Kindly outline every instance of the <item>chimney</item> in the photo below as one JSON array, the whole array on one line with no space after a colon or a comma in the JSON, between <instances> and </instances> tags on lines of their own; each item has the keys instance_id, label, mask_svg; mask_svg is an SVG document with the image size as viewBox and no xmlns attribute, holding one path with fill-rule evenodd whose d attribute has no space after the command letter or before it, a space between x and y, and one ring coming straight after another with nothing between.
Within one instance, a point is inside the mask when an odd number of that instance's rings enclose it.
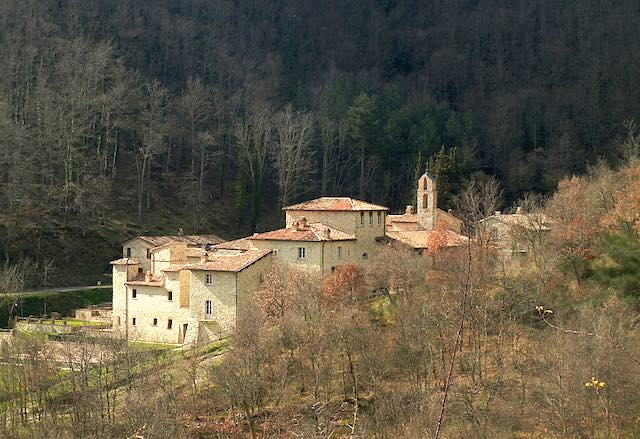
<instances>
[{"instance_id":1,"label":"chimney","mask_svg":"<svg viewBox=\"0 0 640 439\"><path fill-rule=\"evenodd\" d=\"M298 222L299 229L306 229L307 227L307 221L306 217L302 217Z\"/></svg>"},{"instance_id":2,"label":"chimney","mask_svg":"<svg viewBox=\"0 0 640 439\"><path fill-rule=\"evenodd\" d=\"M152 276L150 271L147 271L145 274L145 282L147 282L147 283L151 282L151 278Z\"/></svg>"},{"instance_id":3,"label":"chimney","mask_svg":"<svg viewBox=\"0 0 640 439\"><path fill-rule=\"evenodd\" d=\"M413 208L413 206L411 205L407 205L405 210L405 214L412 214L414 213Z\"/></svg>"},{"instance_id":4,"label":"chimney","mask_svg":"<svg viewBox=\"0 0 640 439\"><path fill-rule=\"evenodd\" d=\"M517 206L516 211L515 213L518 214L522 214L524 213L523 210L522 206Z\"/></svg>"},{"instance_id":5,"label":"chimney","mask_svg":"<svg viewBox=\"0 0 640 439\"><path fill-rule=\"evenodd\" d=\"M177 232L178 236L184 236L184 231L182 227L179 227Z\"/></svg>"},{"instance_id":6,"label":"chimney","mask_svg":"<svg viewBox=\"0 0 640 439\"><path fill-rule=\"evenodd\" d=\"M330 228L326 227L328 228L325 228L324 233L325 238L329 239L331 236L331 232Z\"/></svg>"}]
</instances>

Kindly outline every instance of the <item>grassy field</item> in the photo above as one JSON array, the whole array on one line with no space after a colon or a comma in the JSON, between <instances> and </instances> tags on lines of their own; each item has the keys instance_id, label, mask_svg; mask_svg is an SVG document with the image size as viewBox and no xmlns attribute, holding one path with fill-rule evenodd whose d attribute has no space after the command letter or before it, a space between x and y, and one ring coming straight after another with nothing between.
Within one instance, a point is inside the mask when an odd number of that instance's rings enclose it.
<instances>
[{"instance_id":1,"label":"grassy field","mask_svg":"<svg viewBox=\"0 0 640 439\"><path fill-rule=\"evenodd\" d=\"M36 316L42 315L46 312L50 316L52 312L56 312L63 316L71 316L75 309L112 301L112 287L99 288L101 289L80 290L56 293L50 292L46 293L29 295L23 298L18 297L19 303L15 315L26 317L31 315ZM0 297L0 328L6 328L8 324L10 300L2 300L5 298Z\"/></svg>"}]
</instances>

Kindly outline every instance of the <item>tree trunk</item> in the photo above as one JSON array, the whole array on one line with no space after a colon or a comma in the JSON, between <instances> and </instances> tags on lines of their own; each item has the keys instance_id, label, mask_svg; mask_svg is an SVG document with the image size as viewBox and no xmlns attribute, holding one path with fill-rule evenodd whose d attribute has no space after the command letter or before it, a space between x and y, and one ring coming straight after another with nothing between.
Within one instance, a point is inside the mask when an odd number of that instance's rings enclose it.
<instances>
[{"instance_id":1,"label":"tree trunk","mask_svg":"<svg viewBox=\"0 0 640 439\"><path fill-rule=\"evenodd\" d=\"M252 439L257 439L257 434L255 428L254 422L252 417L251 412L246 402L243 402L243 408Z\"/></svg>"},{"instance_id":2,"label":"tree trunk","mask_svg":"<svg viewBox=\"0 0 640 439\"><path fill-rule=\"evenodd\" d=\"M139 172L138 193L138 199L137 220L140 224L141 218L143 201L144 193L144 184L145 172L147 157L145 153Z\"/></svg>"}]
</instances>

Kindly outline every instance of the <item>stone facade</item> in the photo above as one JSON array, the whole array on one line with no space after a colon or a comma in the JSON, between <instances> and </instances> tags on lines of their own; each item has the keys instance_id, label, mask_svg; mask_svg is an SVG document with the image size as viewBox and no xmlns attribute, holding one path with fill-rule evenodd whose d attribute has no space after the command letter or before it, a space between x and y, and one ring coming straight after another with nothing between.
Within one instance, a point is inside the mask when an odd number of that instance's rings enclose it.
<instances>
[{"instance_id":1,"label":"stone facade","mask_svg":"<svg viewBox=\"0 0 640 439\"><path fill-rule=\"evenodd\" d=\"M188 248L201 248L205 246L213 246L224 241L215 235L209 235L187 236L179 234L174 236L139 236L124 242L123 247L122 257L133 259L139 262L139 269L141 273L153 270L151 258L151 250L158 247L171 243L181 243L186 244Z\"/></svg>"},{"instance_id":2,"label":"stone facade","mask_svg":"<svg viewBox=\"0 0 640 439\"><path fill-rule=\"evenodd\" d=\"M388 231L398 232L403 231L416 231L431 230L441 226L457 233L461 233L462 227L462 221L456 217L451 210L446 212L437 206L438 195L436 179L425 172L418 181L416 200L417 212L412 205L407 206L403 214L393 215L388 215L386 219L386 226Z\"/></svg>"},{"instance_id":3,"label":"stone facade","mask_svg":"<svg viewBox=\"0 0 640 439\"><path fill-rule=\"evenodd\" d=\"M349 263L359 264L363 261L356 241L295 241L273 240L252 240L253 244L258 248L270 249L273 250L273 260L287 265L291 265L300 268L318 271L323 275L330 274L335 267L341 265ZM304 258L300 257L301 253L304 253Z\"/></svg>"},{"instance_id":4,"label":"stone facade","mask_svg":"<svg viewBox=\"0 0 640 439\"><path fill-rule=\"evenodd\" d=\"M477 238L481 239L490 247L495 249L498 259L502 264L504 269L510 270L520 268L535 261L540 249L546 244L553 221L545 215L540 213L524 213L520 207L512 214L505 214L497 210L494 215L481 220L476 229Z\"/></svg>"},{"instance_id":5,"label":"stone facade","mask_svg":"<svg viewBox=\"0 0 640 439\"><path fill-rule=\"evenodd\" d=\"M251 250L222 253L212 250L195 262L189 261L187 244L181 243L171 243L151 250L153 271L138 275L140 264L135 260L124 258L113 262L113 329L115 333L129 339L149 342L194 344L206 343L227 335L233 331L239 306L258 288L259 284L271 267L271 251Z\"/></svg>"},{"instance_id":6,"label":"stone facade","mask_svg":"<svg viewBox=\"0 0 640 439\"><path fill-rule=\"evenodd\" d=\"M417 214L418 222L427 230L434 229L437 222L437 190L436 179L425 172L418 180L417 197Z\"/></svg>"}]
</instances>

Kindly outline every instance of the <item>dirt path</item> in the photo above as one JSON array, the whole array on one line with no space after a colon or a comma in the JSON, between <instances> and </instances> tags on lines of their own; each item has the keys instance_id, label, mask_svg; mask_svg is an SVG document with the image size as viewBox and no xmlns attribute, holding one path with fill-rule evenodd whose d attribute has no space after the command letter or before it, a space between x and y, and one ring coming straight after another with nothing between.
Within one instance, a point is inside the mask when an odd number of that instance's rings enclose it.
<instances>
[{"instance_id":1,"label":"dirt path","mask_svg":"<svg viewBox=\"0 0 640 439\"><path fill-rule=\"evenodd\" d=\"M17 293L2 293L3 296L10 296L21 295L22 297L27 296L36 295L44 293L60 293L76 291L83 290L104 289L113 287L110 285L92 285L90 286L64 287L60 288L51 288L31 290L26 291Z\"/></svg>"}]
</instances>

